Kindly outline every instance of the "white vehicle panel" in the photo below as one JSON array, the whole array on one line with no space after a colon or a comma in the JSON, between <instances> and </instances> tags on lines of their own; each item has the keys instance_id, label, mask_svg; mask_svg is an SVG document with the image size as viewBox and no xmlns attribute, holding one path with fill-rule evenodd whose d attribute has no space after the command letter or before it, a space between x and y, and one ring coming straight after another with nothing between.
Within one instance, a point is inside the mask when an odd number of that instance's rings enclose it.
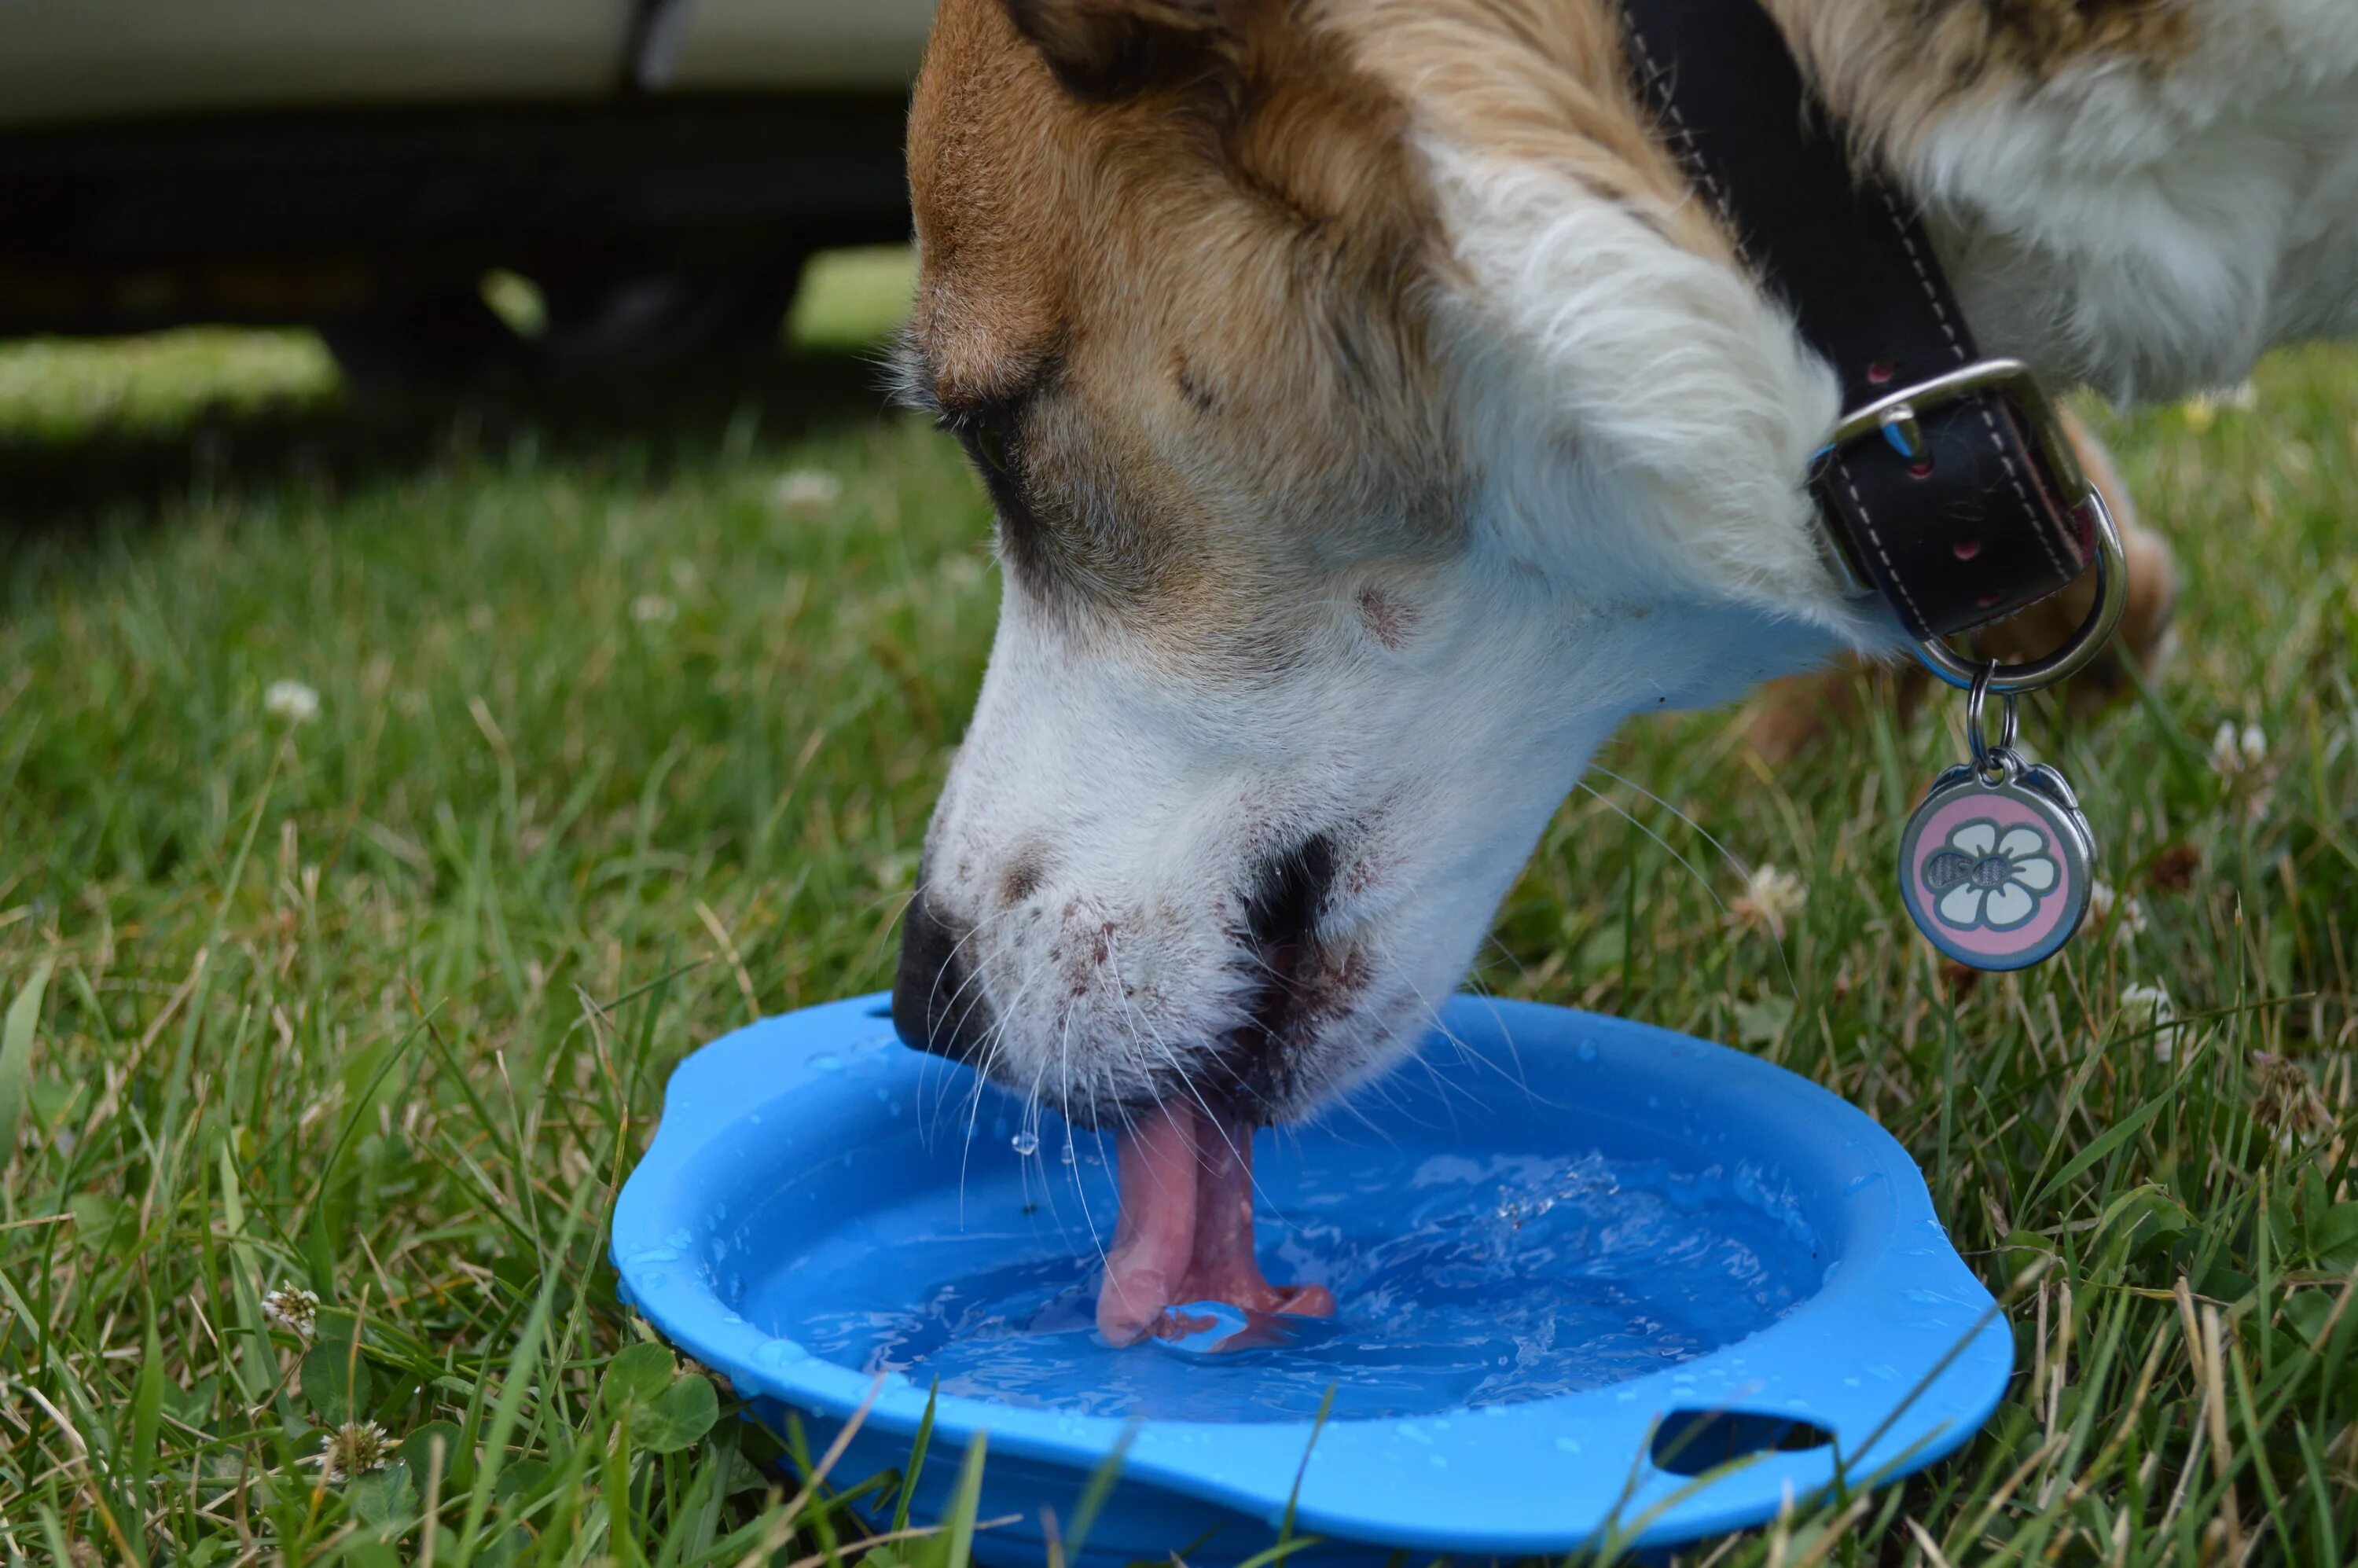
<instances>
[{"instance_id":1,"label":"white vehicle panel","mask_svg":"<svg viewBox=\"0 0 2358 1568\"><path fill-rule=\"evenodd\" d=\"M631 0L0 0L0 125L21 127L195 111L312 107L451 99L589 97L609 91L622 76ZM796 9L834 12L834 5L812 4Z\"/></svg>"},{"instance_id":2,"label":"white vehicle panel","mask_svg":"<svg viewBox=\"0 0 2358 1568\"><path fill-rule=\"evenodd\" d=\"M903 85L914 81L931 25L936 0L687 0L693 7L684 45L666 84L672 89L717 91L779 87L881 87Z\"/></svg>"}]
</instances>

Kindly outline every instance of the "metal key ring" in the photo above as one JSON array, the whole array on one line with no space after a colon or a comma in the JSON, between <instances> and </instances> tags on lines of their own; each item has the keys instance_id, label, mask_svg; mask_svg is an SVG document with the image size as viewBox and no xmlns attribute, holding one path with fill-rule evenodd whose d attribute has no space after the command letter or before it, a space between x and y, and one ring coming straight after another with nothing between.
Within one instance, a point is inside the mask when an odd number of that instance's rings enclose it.
<instances>
[{"instance_id":1,"label":"metal key ring","mask_svg":"<svg viewBox=\"0 0 2358 1568\"><path fill-rule=\"evenodd\" d=\"M1997 688L1995 682L2001 666L1996 660L1986 661L1969 684L1966 719L1974 772L1985 782L1993 783L2005 773L2018 737L2018 716L2015 694ZM1985 712L1986 698L1996 689L2003 701L1999 736L1995 748L1987 744L1985 733Z\"/></svg>"},{"instance_id":2,"label":"metal key ring","mask_svg":"<svg viewBox=\"0 0 2358 1568\"><path fill-rule=\"evenodd\" d=\"M2105 644L2116 628L2126 607L2128 585L2125 559L2118 529L2099 491L2089 485L2082 504L2091 514L2097 587L2096 600L2082 624L2061 646L2041 658L2012 665L1964 660L1936 638L1919 642L1916 654L1928 669L1952 687L1968 690L1985 684L1988 691L2006 697L2053 685L2083 668Z\"/></svg>"}]
</instances>

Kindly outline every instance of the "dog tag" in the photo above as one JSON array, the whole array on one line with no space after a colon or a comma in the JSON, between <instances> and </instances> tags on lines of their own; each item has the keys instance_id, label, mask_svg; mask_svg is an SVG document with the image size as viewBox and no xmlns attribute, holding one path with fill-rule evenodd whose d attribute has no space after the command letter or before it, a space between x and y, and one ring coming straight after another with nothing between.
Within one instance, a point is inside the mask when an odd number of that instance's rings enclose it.
<instances>
[{"instance_id":1,"label":"dog tag","mask_svg":"<svg viewBox=\"0 0 2358 1568\"><path fill-rule=\"evenodd\" d=\"M2068 783L2051 765L2026 763L2015 750L2017 722L2013 698L2007 697L2000 741L1986 745L1980 723L1983 689L1978 682L1968 712L1974 758L1942 773L1909 819L1901 839L1899 871L1903 901L1917 927L1944 955L1976 970L2005 971L2028 968L2053 955L2077 932L2089 906L2096 851L2093 833Z\"/></svg>"}]
</instances>

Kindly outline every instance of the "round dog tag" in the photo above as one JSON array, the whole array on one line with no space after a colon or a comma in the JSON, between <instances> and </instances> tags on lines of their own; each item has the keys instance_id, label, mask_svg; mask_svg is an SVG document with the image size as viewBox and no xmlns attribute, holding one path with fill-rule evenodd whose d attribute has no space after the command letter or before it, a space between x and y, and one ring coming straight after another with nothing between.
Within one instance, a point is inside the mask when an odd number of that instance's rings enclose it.
<instances>
[{"instance_id":1,"label":"round dog tag","mask_svg":"<svg viewBox=\"0 0 2358 1568\"><path fill-rule=\"evenodd\" d=\"M2095 849L2092 834L2068 784L2051 766L2026 766L2006 748L1987 752L1980 768L1962 763L1942 774L1910 818L1901 841L1899 871L1904 902L1914 923L1942 953L1968 967L1995 972L2024 968L2048 958L2075 934L2088 908Z\"/></svg>"}]
</instances>

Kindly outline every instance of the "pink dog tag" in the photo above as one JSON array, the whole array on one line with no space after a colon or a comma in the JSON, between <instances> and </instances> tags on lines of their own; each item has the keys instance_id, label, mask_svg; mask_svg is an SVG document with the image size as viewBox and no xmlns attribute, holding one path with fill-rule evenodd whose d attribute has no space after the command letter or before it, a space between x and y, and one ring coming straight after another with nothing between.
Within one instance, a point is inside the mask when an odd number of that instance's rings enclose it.
<instances>
[{"instance_id":1,"label":"pink dog tag","mask_svg":"<svg viewBox=\"0 0 2358 1568\"><path fill-rule=\"evenodd\" d=\"M1974 758L1942 773L1912 815L1902 836L1898 868L1904 903L1918 927L1944 955L1974 969L2003 971L2025 968L2051 956L2076 933L2090 904L2095 851L2094 838L2069 784L2052 766L2027 764L2016 751L2017 716L2013 697L2005 697L2000 736L1995 746L1985 741L1982 716L1991 674L1986 668L1971 689L1967 725Z\"/></svg>"},{"instance_id":2,"label":"pink dog tag","mask_svg":"<svg viewBox=\"0 0 2358 1568\"><path fill-rule=\"evenodd\" d=\"M1987 772L1962 763L1942 774L1911 817L1902 838L1899 867L1904 903L1918 927L1945 955L1974 968L2000 971L2024 968L2049 957L2076 933L2088 908L2094 853L2093 836L2066 781L2050 766L2026 766L2008 749L1992 752Z\"/></svg>"}]
</instances>

